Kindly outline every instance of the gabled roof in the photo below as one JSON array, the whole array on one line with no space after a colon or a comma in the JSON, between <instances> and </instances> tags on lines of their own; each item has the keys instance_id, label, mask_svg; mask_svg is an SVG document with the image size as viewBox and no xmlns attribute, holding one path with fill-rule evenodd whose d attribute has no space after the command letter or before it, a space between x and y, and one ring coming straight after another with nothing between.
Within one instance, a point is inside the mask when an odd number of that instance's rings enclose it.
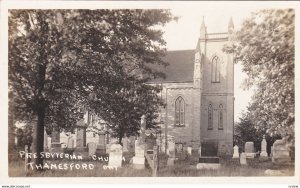
<instances>
[{"instance_id":1,"label":"gabled roof","mask_svg":"<svg viewBox=\"0 0 300 188\"><path fill-rule=\"evenodd\" d=\"M166 75L166 79L157 79L152 81L150 81L155 83L166 82L191 82L193 81L194 63L195 50L180 50L176 51L168 51L166 55L163 59L166 62L170 64L165 68L163 66L161 69L162 73L163 71Z\"/></svg>"}]
</instances>

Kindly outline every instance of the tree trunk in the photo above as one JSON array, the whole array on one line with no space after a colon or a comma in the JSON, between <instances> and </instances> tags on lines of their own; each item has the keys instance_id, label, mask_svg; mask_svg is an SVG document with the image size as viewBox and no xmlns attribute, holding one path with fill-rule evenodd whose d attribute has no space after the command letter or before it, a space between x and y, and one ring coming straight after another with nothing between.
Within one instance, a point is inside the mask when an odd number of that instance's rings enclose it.
<instances>
[{"instance_id":1,"label":"tree trunk","mask_svg":"<svg viewBox=\"0 0 300 188\"><path fill-rule=\"evenodd\" d=\"M118 138L119 140L119 144L122 145L122 137L123 137L123 128L122 128L119 130L119 137ZM123 126L122 126L123 127Z\"/></svg>"},{"instance_id":2,"label":"tree trunk","mask_svg":"<svg viewBox=\"0 0 300 188\"><path fill-rule=\"evenodd\" d=\"M37 158L35 160L35 165L43 165L43 158L40 157L40 153L43 152L44 148L43 149L44 143L44 126L45 112L45 108L40 108L37 113L37 121L38 122L34 123L33 136L32 148L32 152L37 154Z\"/></svg>"}]
</instances>

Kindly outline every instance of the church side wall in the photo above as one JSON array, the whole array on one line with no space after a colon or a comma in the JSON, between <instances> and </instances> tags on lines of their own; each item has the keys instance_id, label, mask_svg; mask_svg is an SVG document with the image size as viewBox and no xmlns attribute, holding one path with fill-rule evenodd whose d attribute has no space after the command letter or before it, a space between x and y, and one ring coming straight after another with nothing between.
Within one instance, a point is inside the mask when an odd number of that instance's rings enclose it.
<instances>
[{"instance_id":1,"label":"church side wall","mask_svg":"<svg viewBox=\"0 0 300 188\"><path fill-rule=\"evenodd\" d=\"M193 146L193 139L197 136L193 129L193 125L197 124L199 126L200 122L195 123L194 110L194 93L193 82L190 83L164 83L163 86L162 97L166 103L166 109L164 109L165 119L165 125L167 125L167 128L165 128L165 132L168 136L168 142L182 143L186 146ZM185 105L184 116L185 120L184 121L184 126L175 126L175 102L178 97L182 97L184 101ZM199 132L198 135L199 137Z\"/></svg>"}]
</instances>

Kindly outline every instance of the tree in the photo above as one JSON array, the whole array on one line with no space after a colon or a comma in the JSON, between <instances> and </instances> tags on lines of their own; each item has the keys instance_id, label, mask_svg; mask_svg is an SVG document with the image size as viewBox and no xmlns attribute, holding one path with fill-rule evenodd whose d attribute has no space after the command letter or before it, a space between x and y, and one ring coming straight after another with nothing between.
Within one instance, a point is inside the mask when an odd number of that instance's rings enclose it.
<instances>
[{"instance_id":1,"label":"tree","mask_svg":"<svg viewBox=\"0 0 300 188\"><path fill-rule=\"evenodd\" d=\"M10 10L9 23L9 88L15 95L15 116L17 120L22 121L36 120L33 131L33 152L40 153L43 149L44 126L51 129L67 130L73 128L86 110L92 110L101 118L116 127L115 131L122 130L119 134L123 134L126 126L131 126L130 121L122 121L124 116L134 111L135 115L131 121L137 121L138 115L148 112L151 108L155 109L159 102L157 97L149 99L147 107L142 108L136 105L145 95L155 97L149 93L157 91L157 87L144 85L148 80L163 76L161 72L152 70L149 65L155 64L167 65L160 59L166 50L162 47L165 43L162 37L162 31L153 27L157 25L162 25L173 19L169 11L165 10L103 10ZM35 162L38 165L43 163L42 159L38 157ZM135 132L139 127L134 127Z\"/></svg>"},{"instance_id":2,"label":"tree","mask_svg":"<svg viewBox=\"0 0 300 188\"><path fill-rule=\"evenodd\" d=\"M251 141L253 142L256 149L256 150L261 151L261 142L263 138L264 134L268 144L267 147L268 152L270 152L271 148L270 150L271 145L276 141L274 140L281 138L280 135L276 135L272 134L272 135L267 134L265 129L264 128L260 126L256 126L254 122L251 117L249 110L241 116L239 119L239 121L235 123L234 140L234 144L239 146L242 152L246 142Z\"/></svg>"},{"instance_id":3,"label":"tree","mask_svg":"<svg viewBox=\"0 0 300 188\"><path fill-rule=\"evenodd\" d=\"M243 66L243 71L249 76L245 81L245 88L254 87L255 93L252 99L252 103L249 109L251 121L257 126L264 128L269 134L279 134L283 137L287 137L291 144L294 140L294 121L295 117L294 112L295 107L294 90L294 57L295 53L294 48L294 37L295 24L294 22L295 14L293 9L271 9L254 12L249 18L244 21L240 30L236 32L231 43L223 47L223 51L234 53L237 60L241 61Z\"/></svg>"}]
</instances>

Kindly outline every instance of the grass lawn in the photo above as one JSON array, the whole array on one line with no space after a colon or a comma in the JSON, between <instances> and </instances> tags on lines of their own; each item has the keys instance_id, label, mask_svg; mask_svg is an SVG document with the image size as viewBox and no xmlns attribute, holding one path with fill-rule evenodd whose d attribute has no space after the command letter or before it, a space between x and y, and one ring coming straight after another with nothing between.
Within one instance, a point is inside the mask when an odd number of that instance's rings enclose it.
<instances>
[{"instance_id":1,"label":"grass lawn","mask_svg":"<svg viewBox=\"0 0 300 188\"><path fill-rule=\"evenodd\" d=\"M166 161L162 158L160 162L160 167L158 173L158 177L204 177L213 176L211 177L220 176L267 176L263 173L268 169L275 170L280 170L283 176L294 176L294 166L280 166L272 164L270 160L262 162L257 159L248 160L248 166L241 166L238 160L221 160L221 168L217 170L197 170L195 161L193 162L185 160L176 162L174 166L166 166ZM84 163L93 164L95 169L89 170L75 170L77 169L69 170L58 170L60 169L50 170L34 171L30 169L26 173L24 168L25 164L23 160L12 160L9 164L9 176L14 177L85 177L151 177L152 172L148 166L143 170L134 169L127 159L123 164L122 168L114 169L105 169L107 162L101 161L72 161L74 162L79 164ZM48 163L73 163L71 161L53 160L51 161L45 161Z\"/></svg>"}]
</instances>

